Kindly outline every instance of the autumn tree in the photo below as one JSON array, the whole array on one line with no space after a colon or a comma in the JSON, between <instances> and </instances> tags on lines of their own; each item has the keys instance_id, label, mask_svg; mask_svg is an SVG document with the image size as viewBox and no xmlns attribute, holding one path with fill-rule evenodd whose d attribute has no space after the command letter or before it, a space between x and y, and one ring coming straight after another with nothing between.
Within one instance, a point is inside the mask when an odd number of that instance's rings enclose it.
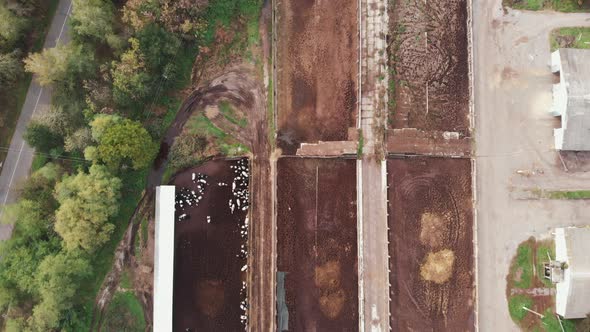
<instances>
[{"instance_id":1,"label":"autumn tree","mask_svg":"<svg viewBox=\"0 0 590 332\"><path fill-rule=\"evenodd\" d=\"M80 45L71 44L65 45L60 44L53 48L44 49L41 53L35 53L31 54L25 60L25 70L37 75L37 80L43 87L53 83L59 83L71 86L77 86L81 77L91 76L94 70L94 54Z\"/></svg>"},{"instance_id":2,"label":"autumn tree","mask_svg":"<svg viewBox=\"0 0 590 332\"><path fill-rule=\"evenodd\" d=\"M128 24L132 27L137 31L141 30L147 25L155 22L160 13L159 0L128 0L125 5L123 9L123 22Z\"/></svg>"},{"instance_id":3,"label":"autumn tree","mask_svg":"<svg viewBox=\"0 0 590 332\"><path fill-rule=\"evenodd\" d=\"M57 47L44 49L41 53L36 53L30 54L28 58L25 61L25 69L29 72L36 74L38 82L43 86L47 86L55 81L62 80L66 76L68 64L68 59L72 52L72 48L70 46L58 45Z\"/></svg>"},{"instance_id":4,"label":"autumn tree","mask_svg":"<svg viewBox=\"0 0 590 332\"><path fill-rule=\"evenodd\" d=\"M111 72L113 83L113 95L118 104L125 106L140 102L148 96L149 92L149 86L150 76L146 71L144 57L139 47L139 40L132 38L129 40L130 48L122 54L120 61L113 62Z\"/></svg>"},{"instance_id":5,"label":"autumn tree","mask_svg":"<svg viewBox=\"0 0 590 332\"><path fill-rule=\"evenodd\" d=\"M56 213L55 231L63 238L65 247L70 250L81 248L89 252L93 252L109 240L115 226L108 221L119 209L118 202L120 195L121 181L110 174L104 166L94 165L89 168L89 173L80 172L74 176L68 176L55 186L55 196L60 205Z\"/></svg>"}]
</instances>

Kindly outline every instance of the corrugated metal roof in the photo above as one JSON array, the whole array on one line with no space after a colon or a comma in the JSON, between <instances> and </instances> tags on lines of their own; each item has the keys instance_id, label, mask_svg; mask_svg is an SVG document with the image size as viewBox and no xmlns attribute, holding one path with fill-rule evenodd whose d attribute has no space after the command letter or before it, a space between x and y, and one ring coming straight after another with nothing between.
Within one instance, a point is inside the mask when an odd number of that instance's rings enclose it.
<instances>
[{"instance_id":1,"label":"corrugated metal roof","mask_svg":"<svg viewBox=\"0 0 590 332\"><path fill-rule=\"evenodd\" d=\"M555 232L556 260L567 264L564 273L564 281L557 284L556 305L556 312L565 318L584 318L590 311L590 253L590 227L568 227L566 228L557 228Z\"/></svg>"},{"instance_id":2,"label":"corrugated metal roof","mask_svg":"<svg viewBox=\"0 0 590 332\"><path fill-rule=\"evenodd\" d=\"M561 59L560 84L564 84L567 92L567 103L566 114L562 116L562 127L564 128L562 149L578 151L590 150L590 50L562 48L558 50Z\"/></svg>"}]
</instances>

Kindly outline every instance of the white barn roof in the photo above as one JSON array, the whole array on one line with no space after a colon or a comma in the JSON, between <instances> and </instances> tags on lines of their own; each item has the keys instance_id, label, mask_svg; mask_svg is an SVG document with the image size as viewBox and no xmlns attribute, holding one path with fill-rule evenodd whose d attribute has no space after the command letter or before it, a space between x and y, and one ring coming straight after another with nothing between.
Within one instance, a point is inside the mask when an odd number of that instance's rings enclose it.
<instances>
[{"instance_id":1,"label":"white barn roof","mask_svg":"<svg viewBox=\"0 0 590 332\"><path fill-rule=\"evenodd\" d=\"M590 311L590 227L569 227L565 228L557 228L555 231L556 260L565 264L563 281L556 284L557 293L556 296L556 312L563 317L567 319L576 318L584 318Z\"/></svg>"},{"instance_id":2,"label":"white barn roof","mask_svg":"<svg viewBox=\"0 0 590 332\"><path fill-rule=\"evenodd\" d=\"M175 186L158 186L156 190L155 238L154 277L153 314L153 331L164 332L172 332L173 326L173 289L174 263L175 205Z\"/></svg>"},{"instance_id":3,"label":"white barn roof","mask_svg":"<svg viewBox=\"0 0 590 332\"><path fill-rule=\"evenodd\" d=\"M554 73L560 72L560 83L553 86L553 104L551 109L551 113L556 116L560 115L562 122L562 128L557 128L554 133L556 149L562 150L585 151L590 151L590 50L562 48L554 52L551 57L551 66Z\"/></svg>"}]
</instances>

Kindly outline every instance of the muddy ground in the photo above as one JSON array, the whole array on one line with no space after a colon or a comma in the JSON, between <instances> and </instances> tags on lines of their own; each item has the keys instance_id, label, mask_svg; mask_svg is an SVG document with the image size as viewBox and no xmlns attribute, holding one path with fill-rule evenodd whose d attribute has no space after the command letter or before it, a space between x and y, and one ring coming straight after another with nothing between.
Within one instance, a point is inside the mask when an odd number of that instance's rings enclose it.
<instances>
[{"instance_id":1,"label":"muddy ground","mask_svg":"<svg viewBox=\"0 0 590 332\"><path fill-rule=\"evenodd\" d=\"M243 287L247 272L241 270L246 263L246 254L241 250L247 250L247 232L244 234L247 211L241 209L249 203L243 198L237 198L234 187L248 191L248 187L238 178L242 172L235 172L239 161L216 160L186 171L177 176L173 182L177 191L175 243L175 263L173 317L175 331L184 331L187 327L195 331L233 331L244 330L244 323L240 317L245 312L241 307L246 299L246 291ZM229 205L237 204L237 199L241 199L240 206L235 205L233 214ZM188 204L181 193L188 195L192 205ZM184 207L179 206L178 200L185 200ZM242 160L243 165L247 165L247 160Z\"/></svg>"},{"instance_id":2,"label":"muddy ground","mask_svg":"<svg viewBox=\"0 0 590 332\"><path fill-rule=\"evenodd\" d=\"M389 159L387 164L389 191L388 211L389 215L390 263L390 294L391 326L394 331L474 331L474 270L472 220L471 164L469 159L413 158L410 159Z\"/></svg>"},{"instance_id":3,"label":"muddy ground","mask_svg":"<svg viewBox=\"0 0 590 332\"><path fill-rule=\"evenodd\" d=\"M389 64L395 83L395 88L390 87L390 125L394 128L415 128L425 130L454 131L467 135L469 130L469 100L467 14L467 0L436 0L432 1L414 0L394 1L390 7Z\"/></svg>"},{"instance_id":4,"label":"muddy ground","mask_svg":"<svg viewBox=\"0 0 590 332\"><path fill-rule=\"evenodd\" d=\"M357 1L343 0L320 1L306 0L285 0L277 3L278 15L277 75L278 111L278 145L285 154L295 154L297 148L301 142L334 141L347 140L347 130L356 125L358 58L358 20Z\"/></svg>"},{"instance_id":5,"label":"muddy ground","mask_svg":"<svg viewBox=\"0 0 590 332\"><path fill-rule=\"evenodd\" d=\"M278 162L278 218L277 222L278 244L278 272L286 272L285 281L286 304L289 312L289 331L358 331L358 296L356 210L356 161L352 159L319 159L281 158Z\"/></svg>"}]
</instances>

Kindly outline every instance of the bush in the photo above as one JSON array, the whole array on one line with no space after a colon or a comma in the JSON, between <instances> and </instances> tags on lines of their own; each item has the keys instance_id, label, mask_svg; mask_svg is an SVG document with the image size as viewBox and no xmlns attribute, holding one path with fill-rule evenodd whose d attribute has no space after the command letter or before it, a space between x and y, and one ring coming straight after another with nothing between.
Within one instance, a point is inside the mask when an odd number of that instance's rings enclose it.
<instances>
[{"instance_id":1,"label":"bush","mask_svg":"<svg viewBox=\"0 0 590 332\"><path fill-rule=\"evenodd\" d=\"M207 142L205 138L201 136L193 135L186 133L184 133L176 138L171 150L169 157L170 166L175 169L180 169L195 165L204 159L204 153L207 146Z\"/></svg>"}]
</instances>

